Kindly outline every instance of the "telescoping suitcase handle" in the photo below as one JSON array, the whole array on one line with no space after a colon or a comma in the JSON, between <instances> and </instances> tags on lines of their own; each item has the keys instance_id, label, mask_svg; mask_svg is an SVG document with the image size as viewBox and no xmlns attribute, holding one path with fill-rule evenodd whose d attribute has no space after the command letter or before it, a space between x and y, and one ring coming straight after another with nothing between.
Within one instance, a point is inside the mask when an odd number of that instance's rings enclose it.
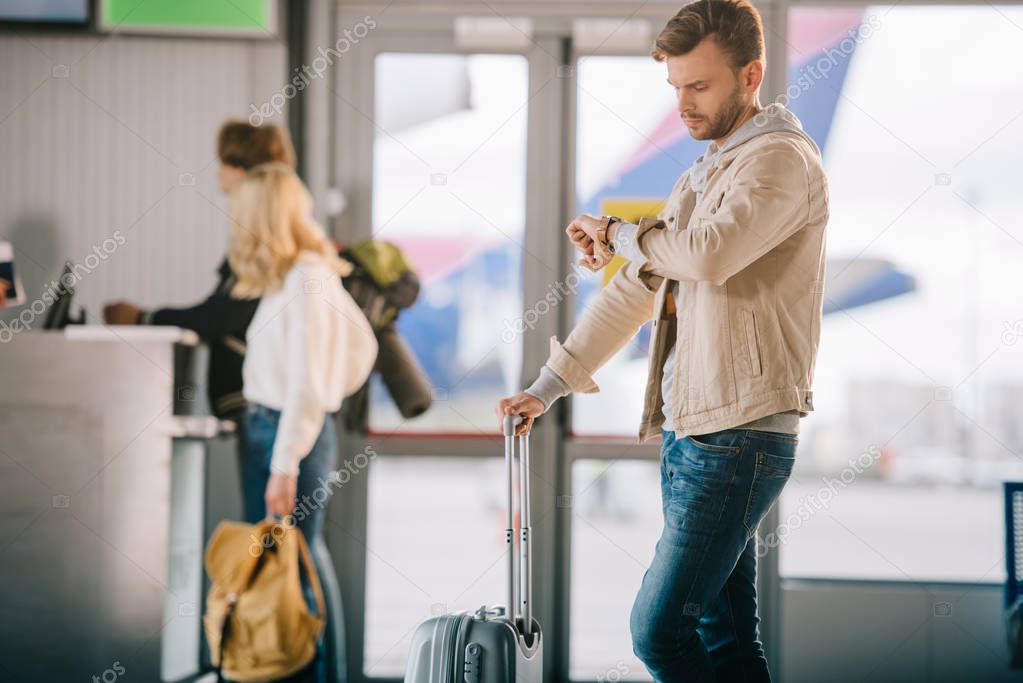
<instances>
[{"instance_id":1,"label":"telescoping suitcase handle","mask_svg":"<svg viewBox=\"0 0 1023 683\"><path fill-rule=\"evenodd\" d=\"M514 550L514 525L513 506L514 498L513 465L515 446L515 427L525 419L518 415L504 415L503 430L505 441L505 454L507 497L506 530L506 545L508 552L508 614L513 624L521 617L522 631L528 643L531 639L532 623L532 578L530 524L529 470L529 433L518 436L519 449L520 515L520 540L518 558ZM518 600L516 600L516 588L518 588Z\"/></svg>"}]
</instances>

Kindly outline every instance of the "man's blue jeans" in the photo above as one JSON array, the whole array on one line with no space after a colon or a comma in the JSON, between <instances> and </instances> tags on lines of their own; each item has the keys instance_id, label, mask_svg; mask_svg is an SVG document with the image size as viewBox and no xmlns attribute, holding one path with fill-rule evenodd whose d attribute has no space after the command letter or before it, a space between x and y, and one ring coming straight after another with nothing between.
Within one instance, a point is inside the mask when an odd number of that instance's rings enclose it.
<instances>
[{"instance_id":1,"label":"man's blue jeans","mask_svg":"<svg viewBox=\"0 0 1023 683\"><path fill-rule=\"evenodd\" d=\"M311 548L321 534L331 491L328 484L325 492L316 493L317 489L322 489L331 478L338 462L338 448L336 430L333 419L327 415L322 430L309 454L300 461L297 488L297 503L294 515L296 526L302 532ZM280 419L280 412L260 405L249 404L246 412L242 464L242 480L245 518L248 523L257 523L266 518L265 491L270 474L270 461ZM314 661L310 666L285 680L289 683L326 681L326 641L321 638ZM307 602L314 613L316 608L311 585L302 571L302 579ZM320 575L327 571L334 572L332 567L318 566L317 570Z\"/></svg>"},{"instance_id":2,"label":"man's blue jeans","mask_svg":"<svg viewBox=\"0 0 1023 683\"><path fill-rule=\"evenodd\" d=\"M632 609L630 622L634 651L657 682L687 683L770 682L770 673L759 636L756 596L756 528L776 500L791 473L798 439L796 435L741 429L731 429L677 440L674 432L662 431L661 487L664 528Z\"/></svg>"}]
</instances>

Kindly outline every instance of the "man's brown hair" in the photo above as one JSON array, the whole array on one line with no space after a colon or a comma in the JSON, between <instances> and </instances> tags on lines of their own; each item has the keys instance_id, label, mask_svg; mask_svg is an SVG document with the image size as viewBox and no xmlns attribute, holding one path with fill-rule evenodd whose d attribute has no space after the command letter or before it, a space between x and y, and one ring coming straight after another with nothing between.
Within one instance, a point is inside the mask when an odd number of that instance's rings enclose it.
<instances>
[{"instance_id":1,"label":"man's brown hair","mask_svg":"<svg viewBox=\"0 0 1023 683\"><path fill-rule=\"evenodd\" d=\"M296 158L289 134L284 128L271 124L255 126L248 122L240 119L227 121L221 126L217 139L217 154L224 164L248 170L259 164L271 162L283 163L294 169L296 165Z\"/></svg>"},{"instance_id":2,"label":"man's brown hair","mask_svg":"<svg viewBox=\"0 0 1023 683\"><path fill-rule=\"evenodd\" d=\"M670 56L681 56L691 51L706 37L713 36L720 47L731 57L733 69L738 69L757 59L762 59L764 54L764 37L761 17L755 7L747 0L698 0L686 5L669 20L658 36L651 54L658 61L663 61Z\"/></svg>"}]
</instances>

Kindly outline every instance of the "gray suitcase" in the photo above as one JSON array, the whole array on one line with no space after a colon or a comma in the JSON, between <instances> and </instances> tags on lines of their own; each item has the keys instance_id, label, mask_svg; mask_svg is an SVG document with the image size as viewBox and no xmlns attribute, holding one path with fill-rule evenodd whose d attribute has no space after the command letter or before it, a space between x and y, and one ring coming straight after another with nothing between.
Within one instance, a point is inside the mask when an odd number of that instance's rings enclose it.
<instances>
[{"instance_id":1,"label":"gray suitcase","mask_svg":"<svg viewBox=\"0 0 1023 683\"><path fill-rule=\"evenodd\" d=\"M513 516L514 428L523 418L509 415L504 420L507 509L505 538L508 555L508 589L506 605L515 605L514 612L500 605L489 608L485 605L474 611L466 611L429 618L418 627L412 638L404 683L541 683L543 653L541 628L532 615L532 604L529 505L529 435L519 436L520 519L521 527L519 553L515 552Z\"/></svg>"}]
</instances>

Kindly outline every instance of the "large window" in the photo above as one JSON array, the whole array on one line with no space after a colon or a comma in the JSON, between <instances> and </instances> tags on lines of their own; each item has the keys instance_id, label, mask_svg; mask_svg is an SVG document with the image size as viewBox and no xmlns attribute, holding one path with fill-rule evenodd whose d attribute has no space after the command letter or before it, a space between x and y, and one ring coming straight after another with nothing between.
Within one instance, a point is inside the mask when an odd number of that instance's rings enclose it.
<instances>
[{"instance_id":1,"label":"large window","mask_svg":"<svg viewBox=\"0 0 1023 683\"><path fill-rule=\"evenodd\" d=\"M788 87L783 99L822 149L831 195L825 310L815 381L815 414L802 421L799 464L782 502L782 529L767 541L781 547L782 572L789 575L998 581L1002 578L999 481L1023 476L1023 366L1023 307L1017 270L1023 259L1022 202L1014 187L1013 152L1023 144L1023 69L1010 58L1023 15L1018 7L877 7L791 9L787 41ZM708 143L691 139L678 121L671 92L662 90L664 66L644 57L584 57L578 64L577 198L580 211L648 216ZM595 375L601 393L574 395L573 429L576 434L632 436L638 424L647 372L648 330L644 330ZM606 276L582 273L576 315L582 312Z\"/></svg>"},{"instance_id":2,"label":"large window","mask_svg":"<svg viewBox=\"0 0 1023 683\"><path fill-rule=\"evenodd\" d=\"M1000 481L1023 477L1023 306L1019 270L1023 260L1022 203L1014 166L1023 142L1023 69L1014 57L1023 20L1020 7L872 7L861 8L800 8L789 11L788 104L823 150L831 197L824 321L814 386L816 413L804 421L796 471L783 499L780 530L770 541L781 546L781 568L786 575L996 581L1004 579Z\"/></svg>"},{"instance_id":3,"label":"large window","mask_svg":"<svg viewBox=\"0 0 1023 683\"><path fill-rule=\"evenodd\" d=\"M660 475L656 462L616 460L575 460L572 470L572 496L569 502L572 523L570 645L570 678L576 680L616 681L627 680L650 680L649 674L633 653L629 622L631 608L646 569L650 564L663 522L660 498Z\"/></svg>"},{"instance_id":4,"label":"large window","mask_svg":"<svg viewBox=\"0 0 1023 683\"><path fill-rule=\"evenodd\" d=\"M577 61L577 141L576 186L577 212L618 215L631 221L657 212L679 177L707 144L693 141L678 118L673 92L665 82L665 66L648 57L586 56ZM573 394L573 432L582 435L635 436L640 421L646 380L650 327L648 323L623 349L597 372L594 378L602 390L596 394ZM610 277L611 269L594 274L577 266L576 318L581 315L600 287ZM618 259L611 265L612 269L625 261Z\"/></svg>"},{"instance_id":5,"label":"large window","mask_svg":"<svg viewBox=\"0 0 1023 683\"><path fill-rule=\"evenodd\" d=\"M777 549L783 577L997 582L1004 579L1000 481L1023 478L1023 305L1019 273L1023 258L1023 195L1015 189L1017 150L1023 149L1023 69L1015 58L1023 8L985 7L798 7L789 10L785 44L768 41L773 65L788 61L784 101L821 149L830 191L824 314L814 382L814 413L802 421L796 469L781 499L779 529L762 529L763 543ZM587 55L561 67L563 41L538 33L528 55L445 54L458 48L446 39L403 47L404 34L389 36L373 65L372 232L403 247L423 277L422 297L397 325L435 386L435 405L423 416L405 421L382 386L375 383L368 421L376 432L408 432L371 465L367 508L364 672L373 678L402 675L413 628L430 615L504 600L503 486L493 407L496 399L521 390L522 338L508 323L522 318L538 284L523 280L524 246L561 229L558 197L575 194L567 213L615 214L634 219L656 213L677 179L707 147L681 125L664 67L647 56ZM644 328L595 375L600 393L573 395L570 426L551 416L538 423L548 440L533 459L570 476L569 490L534 480L534 538L545 551L567 542L557 561L534 564L536 585L567 587L570 614L543 624L550 648L568 641L568 678L575 680L647 680L647 671L632 655L629 613L663 526L655 443L634 448L621 460L616 439L632 439L638 430L648 367L649 328ZM528 125L530 172L544 171L575 136L572 186L526 195ZM563 339L610 275L578 268L557 274L577 295L557 334Z\"/></svg>"},{"instance_id":6,"label":"large window","mask_svg":"<svg viewBox=\"0 0 1023 683\"><path fill-rule=\"evenodd\" d=\"M508 334L505 322L520 318L523 298L522 255L525 227L526 148L528 61L523 55L486 55L384 52L374 59L373 236L400 245L420 276L422 286L419 301L399 316L397 328L412 349L434 388L433 405L422 416L404 420L381 381L374 379L369 417L371 429L388 432L479 433L497 436L493 405L516 387L520 371L522 334ZM415 455L382 455L371 465L367 515L364 673L371 677L399 677L404 673L413 631L427 617L505 600L503 461L499 457L435 457ZM453 452L460 452L457 439L451 439ZM491 454L502 452L496 438Z\"/></svg>"},{"instance_id":7,"label":"large window","mask_svg":"<svg viewBox=\"0 0 1023 683\"><path fill-rule=\"evenodd\" d=\"M373 462L370 475L367 559L365 674L375 677L403 676L412 633L421 621L432 616L504 601L507 583L505 534L504 467L502 459L440 458L381 456Z\"/></svg>"},{"instance_id":8,"label":"large window","mask_svg":"<svg viewBox=\"0 0 1023 683\"><path fill-rule=\"evenodd\" d=\"M384 53L375 58L375 130L373 184L373 231L376 238L392 241L404 249L422 279L422 293L416 305L399 316L398 330L408 340L434 388L434 404L428 412L409 421L402 418L381 382L374 380L371 428L390 431L494 432L492 405L517 385L521 362L521 334L508 334L507 325L522 315L522 249L526 203L525 182L528 68L526 58L519 55L481 55Z\"/></svg>"}]
</instances>

